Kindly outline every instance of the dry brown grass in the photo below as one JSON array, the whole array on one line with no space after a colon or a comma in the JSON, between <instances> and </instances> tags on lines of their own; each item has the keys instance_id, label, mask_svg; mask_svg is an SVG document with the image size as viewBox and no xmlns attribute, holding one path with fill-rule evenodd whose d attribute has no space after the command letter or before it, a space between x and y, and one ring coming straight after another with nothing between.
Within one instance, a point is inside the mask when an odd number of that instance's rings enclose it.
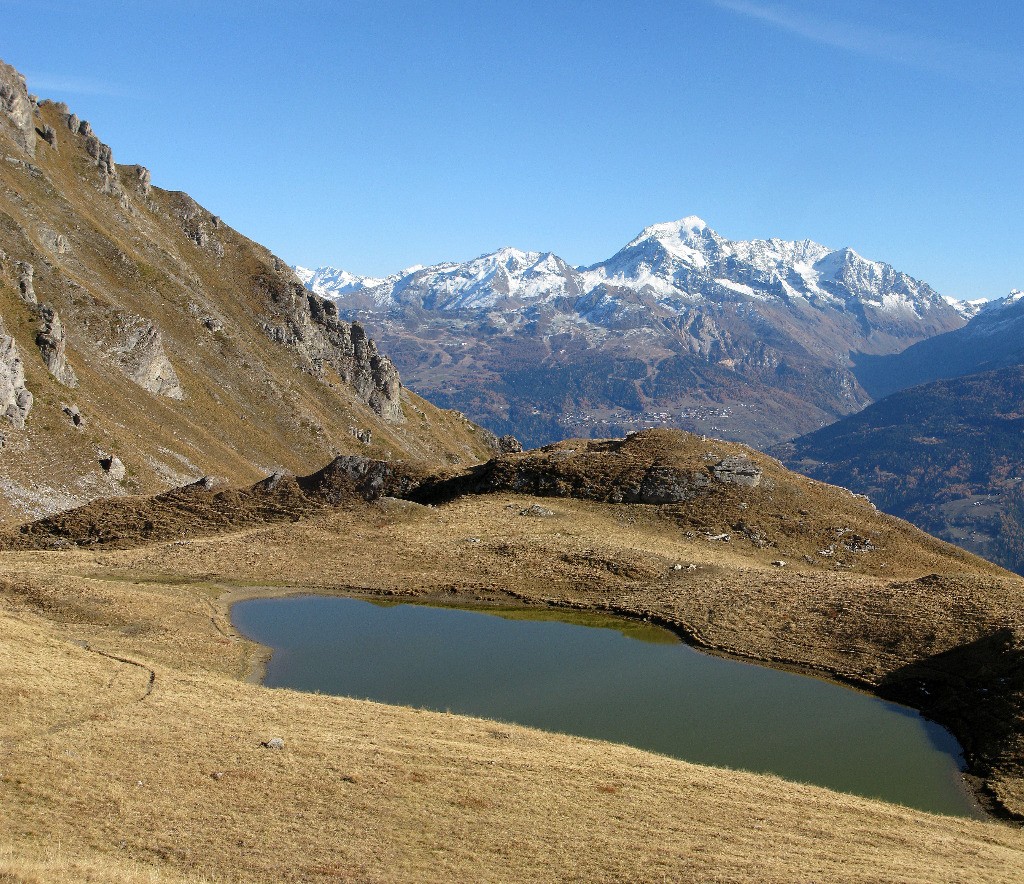
<instances>
[{"instance_id":1,"label":"dry brown grass","mask_svg":"<svg viewBox=\"0 0 1024 884\"><path fill-rule=\"evenodd\" d=\"M177 873L173 870L150 867L124 859L97 854L87 855L77 851L73 856L65 851L49 849L43 850L34 849L18 850L9 846L0 846L0 884L206 884L210 879Z\"/></svg>"},{"instance_id":2,"label":"dry brown grass","mask_svg":"<svg viewBox=\"0 0 1024 884\"><path fill-rule=\"evenodd\" d=\"M276 309L253 283L258 276L279 276L273 255L225 224L213 228L209 211L194 205L186 195L154 188L146 198L133 187L133 169L121 166L126 202L100 191L95 161L86 154L83 139L70 133L56 105L43 103L37 125L51 124L59 135L57 150L42 142L33 167L0 161L0 312L6 331L17 341L35 403L24 431L14 431L4 422L5 447L0 462L0 524L13 522L105 495L154 492L206 473L249 483L280 467L303 473L319 468L337 451L430 464L475 463L490 454L479 433L457 413L440 410L410 392L404 403L406 424L388 424L361 401L348 384L316 379L291 348L272 342L261 328ZM127 379L108 356L116 343L109 330L125 312L152 320L162 333L164 346L186 393L180 402L146 392ZM63 388L46 370L35 342L38 319L18 295L16 261L31 262L38 299L57 308L68 335L68 359L80 379L77 389ZM192 212L224 249L222 257L195 244L183 230L182 212ZM98 450L117 453L129 471L121 485L106 478L98 463ZM69 248L60 254L47 248L43 231L64 235ZM5 127L0 127L0 155L20 156ZM61 409L72 402L81 410L85 424L76 428ZM349 433L351 427L372 431L372 444L364 445ZM214 316L224 327L215 333L201 323L202 316Z\"/></svg>"},{"instance_id":3,"label":"dry brown grass","mask_svg":"<svg viewBox=\"0 0 1024 884\"><path fill-rule=\"evenodd\" d=\"M97 862L97 880L147 880L148 868L221 880L263 881L394 880L657 880L1014 881L1024 859L1024 839L1010 828L924 814L766 777L700 767L618 746L501 725L501 740L490 722L344 699L260 689L195 668L188 672L143 659L157 674L150 696L99 697L104 708L73 726L12 738L4 732L3 830L22 858L41 845L60 843L63 855ZM62 705L46 669L60 668L66 681L87 684L97 665L90 652L54 640L77 634L73 623L60 626L24 610L3 614L3 634L23 643L36 642L41 675L23 686L41 707ZM197 613L199 595L180 587L151 585L147 591L171 608L183 594ZM132 607L135 586L111 583L106 589L125 606ZM285 739L285 751L266 750L260 744L275 734ZM127 683L143 687L135 666L121 663ZM144 863L143 871L125 871L125 863ZM11 685L4 679L0 697L5 702ZM24 858L14 868L32 868Z\"/></svg>"},{"instance_id":4,"label":"dry brown grass","mask_svg":"<svg viewBox=\"0 0 1024 884\"><path fill-rule=\"evenodd\" d=\"M426 880L1017 881L1024 866L1024 839L1015 827L939 817L762 776L701 767L619 746L460 717L251 686L239 681L260 658L259 650L237 638L226 617L226 604L235 596L298 590L380 592L484 603L547 603L636 612L683 624L701 642L755 657L782 658L871 680L934 642L937 646L1005 617L1019 598L1019 580L908 537L889 560L891 575L829 571L818 565L773 569L773 552L685 537L675 517L651 508L548 499L554 518L520 516L533 499L512 494L464 498L437 509L389 501L356 505L303 522L127 550L0 554L3 657L18 662L0 672L0 706L20 710L0 725L4 754L0 799L5 837L30 859L44 844L60 843L67 856L111 856L168 872L231 881ZM954 583L911 582L931 572L958 574ZM270 736L284 737L283 753L261 748Z\"/></svg>"}]
</instances>

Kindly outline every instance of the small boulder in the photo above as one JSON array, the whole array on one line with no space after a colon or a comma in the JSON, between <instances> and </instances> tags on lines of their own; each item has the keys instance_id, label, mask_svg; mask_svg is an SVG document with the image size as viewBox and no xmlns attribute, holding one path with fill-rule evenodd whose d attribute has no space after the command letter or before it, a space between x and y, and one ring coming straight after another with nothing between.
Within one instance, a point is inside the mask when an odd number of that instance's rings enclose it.
<instances>
[{"instance_id":1,"label":"small boulder","mask_svg":"<svg viewBox=\"0 0 1024 884\"><path fill-rule=\"evenodd\" d=\"M283 750L285 746L283 739L279 737L275 737L266 741L262 744L264 748L275 750Z\"/></svg>"},{"instance_id":2,"label":"small boulder","mask_svg":"<svg viewBox=\"0 0 1024 884\"><path fill-rule=\"evenodd\" d=\"M520 511L520 516L545 517L551 517L555 515L554 511L538 504L534 504Z\"/></svg>"},{"instance_id":3,"label":"small boulder","mask_svg":"<svg viewBox=\"0 0 1024 884\"><path fill-rule=\"evenodd\" d=\"M109 477L115 481L122 481L126 475L126 469L122 461L115 455L101 455L99 461L102 468Z\"/></svg>"}]
</instances>

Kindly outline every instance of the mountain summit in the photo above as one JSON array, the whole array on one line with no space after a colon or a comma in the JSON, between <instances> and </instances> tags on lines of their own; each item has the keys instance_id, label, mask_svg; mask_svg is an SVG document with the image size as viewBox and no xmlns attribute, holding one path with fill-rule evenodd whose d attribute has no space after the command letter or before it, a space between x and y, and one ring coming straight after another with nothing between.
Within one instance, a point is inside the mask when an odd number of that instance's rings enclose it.
<instances>
[{"instance_id":1,"label":"mountain summit","mask_svg":"<svg viewBox=\"0 0 1024 884\"><path fill-rule=\"evenodd\" d=\"M342 315L362 320L388 346L407 380L435 400L461 409L494 430L517 433L530 445L571 435L607 435L647 426L675 426L763 445L808 432L871 401L850 370L859 356L893 354L920 340L961 327L969 311L892 266L864 258L851 248L835 250L810 240L729 240L696 216L650 226L606 261L575 268L555 254L505 248L462 263L443 263L379 279L359 278L336 269L299 270L309 287L336 302Z\"/></svg>"}]
</instances>

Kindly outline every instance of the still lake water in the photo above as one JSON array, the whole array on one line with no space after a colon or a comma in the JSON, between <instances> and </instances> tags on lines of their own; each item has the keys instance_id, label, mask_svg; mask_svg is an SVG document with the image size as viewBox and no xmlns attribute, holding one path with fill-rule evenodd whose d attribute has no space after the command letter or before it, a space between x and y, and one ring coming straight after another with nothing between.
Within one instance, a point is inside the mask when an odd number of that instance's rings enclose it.
<instances>
[{"instance_id":1,"label":"still lake water","mask_svg":"<svg viewBox=\"0 0 1024 884\"><path fill-rule=\"evenodd\" d=\"M934 812L981 817L960 776L958 743L948 732L909 709L825 681L705 654L689 647L664 630L615 618L546 611L486 612L405 604L385 605L345 597L297 596L239 602L231 608L234 625L246 636L274 650L263 684L478 716L635 746L698 763L764 772Z\"/></svg>"}]
</instances>

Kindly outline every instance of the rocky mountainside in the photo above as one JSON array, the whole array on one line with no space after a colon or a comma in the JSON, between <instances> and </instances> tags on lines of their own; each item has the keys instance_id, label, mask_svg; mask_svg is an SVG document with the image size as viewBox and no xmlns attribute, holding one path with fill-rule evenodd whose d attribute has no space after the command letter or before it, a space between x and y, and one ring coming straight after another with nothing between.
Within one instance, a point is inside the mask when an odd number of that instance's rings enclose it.
<instances>
[{"instance_id":1,"label":"rocky mountainside","mask_svg":"<svg viewBox=\"0 0 1024 884\"><path fill-rule=\"evenodd\" d=\"M0 521L41 515L105 495L157 491L211 474L249 482L280 468L306 472L338 454L358 453L436 466L485 460L497 441L458 414L440 411L405 389L394 366L359 325L340 319L335 304L308 292L285 264L185 195L155 188L144 166L115 164L111 148L66 106L30 97L24 80L10 65L0 67Z\"/></svg>"},{"instance_id":2,"label":"rocky mountainside","mask_svg":"<svg viewBox=\"0 0 1024 884\"><path fill-rule=\"evenodd\" d=\"M1015 290L1005 297L976 305L976 313L964 327L917 343L899 353L888 355L861 356L856 361L855 372L862 385L875 397L882 397L894 392L935 380L960 376L1024 363L1024 292Z\"/></svg>"},{"instance_id":3,"label":"rocky mountainside","mask_svg":"<svg viewBox=\"0 0 1024 884\"><path fill-rule=\"evenodd\" d=\"M467 262L412 269L385 279L362 278L330 268L299 271L311 290L335 300L343 317L360 319L382 341L411 385L438 402L459 408L496 432L512 432L531 445L571 435L607 436L646 426L674 426L764 446L816 428L865 406L871 399L850 370L860 354L887 355L925 338L961 327L971 308L945 299L925 284L885 264L866 260L850 249L835 251L816 243L777 240L731 241L694 217L650 227L608 260L589 267L573 267L556 255L506 248Z\"/></svg>"},{"instance_id":4,"label":"rocky mountainside","mask_svg":"<svg viewBox=\"0 0 1024 884\"><path fill-rule=\"evenodd\" d=\"M819 479L865 493L879 508L907 519L928 532L1018 572L1024 573L1024 384L1024 365L929 383L896 393L849 417L772 451L791 467Z\"/></svg>"}]
</instances>

